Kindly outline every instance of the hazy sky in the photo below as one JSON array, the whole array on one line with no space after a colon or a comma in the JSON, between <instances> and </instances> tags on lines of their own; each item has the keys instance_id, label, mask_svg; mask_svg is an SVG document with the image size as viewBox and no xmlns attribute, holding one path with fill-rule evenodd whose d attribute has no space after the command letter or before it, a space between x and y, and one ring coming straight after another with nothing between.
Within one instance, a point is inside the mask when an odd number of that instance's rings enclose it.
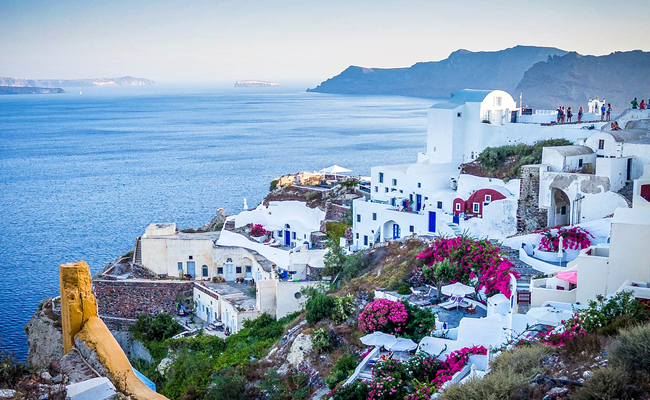
<instances>
[{"instance_id":1,"label":"hazy sky","mask_svg":"<svg viewBox=\"0 0 650 400\"><path fill-rule=\"evenodd\" d=\"M496 0L403 1L309 0L170 1L108 0L0 0L0 76L36 78L74 78L130 75L149 78L162 82L230 82L240 79L272 80L284 83L300 81L312 85L337 74L350 65L374 67L403 67L421 61L441 60L457 49L482 50L498 50L519 44L557 47L585 54L603 55L616 50L650 50L650 1Z\"/></svg>"}]
</instances>

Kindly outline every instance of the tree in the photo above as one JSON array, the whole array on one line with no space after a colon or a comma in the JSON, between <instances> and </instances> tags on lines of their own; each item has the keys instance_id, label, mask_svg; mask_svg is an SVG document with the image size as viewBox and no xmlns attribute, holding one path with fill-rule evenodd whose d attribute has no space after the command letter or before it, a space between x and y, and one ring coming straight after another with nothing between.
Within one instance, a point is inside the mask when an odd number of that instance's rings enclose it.
<instances>
[{"instance_id":1,"label":"tree","mask_svg":"<svg viewBox=\"0 0 650 400\"><path fill-rule=\"evenodd\" d=\"M437 289L438 296L441 296L441 287L445 284L449 283L457 277L458 269L451 263L449 259L447 259L435 263L428 267L427 266L423 267L423 273L426 279L435 285Z\"/></svg>"},{"instance_id":2,"label":"tree","mask_svg":"<svg viewBox=\"0 0 650 400\"><path fill-rule=\"evenodd\" d=\"M322 294L317 294L317 295L309 299L306 303L305 307L307 311L305 317L307 322L312 325L325 318L330 318L335 310L335 301L332 297Z\"/></svg>"},{"instance_id":3,"label":"tree","mask_svg":"<svg viewBox=\"0 0 650 400\"><path fill-rule=\"evenodd\" d=\"M231 367L227 367L220 370L215 376L215 378L207 395L206 396L206 400L243 400L247 399L246 387L247 381L245 377L238 371Z\"/></svg>"},{"instance_id":4,"label":"tree","mask_svg":"<svg viewBox=\"0 0 650 400\"><path fill-rule=\"evenodd\" d=\"M336 240L328 239L327 243L326 245L329 251L325 254L324 259L324 269L323 273L327 276L335 276L341 271L344 264L346 260L346 257L342 249L339 244Z\"/></svg>"}]
</instances>

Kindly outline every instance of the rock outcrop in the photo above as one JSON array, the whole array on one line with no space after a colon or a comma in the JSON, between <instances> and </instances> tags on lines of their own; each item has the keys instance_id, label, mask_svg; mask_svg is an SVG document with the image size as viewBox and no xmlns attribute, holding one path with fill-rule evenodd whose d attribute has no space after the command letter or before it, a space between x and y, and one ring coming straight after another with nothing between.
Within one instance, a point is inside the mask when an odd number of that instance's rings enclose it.
<instances>
[{"instance_id":1,"label":"rock outcrop","mask_svg":"<svg viewBox=\"0 0 650 400\"><path fill-rule=\"evenodd\" d=\"M61 330L60 298L48 298L43 300L24 328L26 333L29 347L27 362L33 369L38 371L48 368L53 361L58 360L63 356L63 342Z\"/></svg>"}]
</instances>

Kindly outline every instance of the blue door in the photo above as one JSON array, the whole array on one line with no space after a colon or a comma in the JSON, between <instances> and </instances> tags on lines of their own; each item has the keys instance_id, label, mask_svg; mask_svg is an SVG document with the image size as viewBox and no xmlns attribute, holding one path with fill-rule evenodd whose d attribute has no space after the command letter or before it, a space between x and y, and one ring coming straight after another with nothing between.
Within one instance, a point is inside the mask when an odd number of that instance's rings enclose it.
<instances>
[{"instance_id":1,"label":"blue door","mask_svg":"<svg viewBox=\"0 0 650 400\"><path fill-rule=\"evenodd\" d=\"M195 262L193 261L188 261L187 264L187 274L191 276L193 279L195 276Z\"/></svg>"},{"instance_id":2,"label":"blue door","mask_svg":"<svg viewBox=\"0 0 650 400\"><path fill-rule=\"evenodd\" d=\"M400 228L398 224L393 224L393 239L398 239L400 236Z\"/></svg>"},{"instance_id":3,"label":"blue door","mask_svg":"<svg viewBox=\"0 0 650 400\"><path fill-rule=\"evenodd\" d=\"M453 223L458 224L459 224L459 219L460 221L459 215L454 215L453 218Z\"/></svg>"},{"instance_id":4,"label":"blue door","mask_svg":"<svg viewBox=\"0 0 650 400\"><path fill-rule=\"evenodd\" d=\"M436 232L436 213L432 211L429 211L429 232Z\"/></svg>"},{"instance_id":5,"label":"blue door","mask_svg":"<svg viewBox=\"0 0 650 400\"><path fill-rule=\"evenodd\" d=\"M284 232L285 236L285 244L286 246L290 246L291 242L291 234L289 230L287 230Z\"/></svg>"},{"instance_id":6,"label":"blue door","mask_svg":"<svg viewBox=\"0 0 650 400\"><path fill-rule=\"evenodd\" d=\"M416 196L416 211L420 211L422 207L422 195L418 194Z\"/></svg>"}]
</instances>

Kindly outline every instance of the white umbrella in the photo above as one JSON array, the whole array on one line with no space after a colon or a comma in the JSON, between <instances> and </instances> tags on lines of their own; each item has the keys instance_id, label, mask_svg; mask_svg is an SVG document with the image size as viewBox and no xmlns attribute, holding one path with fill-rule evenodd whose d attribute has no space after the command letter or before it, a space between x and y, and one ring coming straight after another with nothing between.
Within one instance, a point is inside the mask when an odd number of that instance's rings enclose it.
<instances>
[{"instance_id":1,"label":"white umbrella","mask_svg":"<svg viewBox=\"0 0 650 400\"><path fill-rule=\"evenodd\" d=\"M475 293L475 289L472 287L464 284L458 282L448 285L442 286L441 290L443 294L450 296L457 297L463 297L470 294Z\"/></svg>"},{"instance_id":2,"label":"white umbrella","mask_svg":"<svg viewBox=\"0 0 650 400\"><path fill-rule=\"evenodd\" d=\"M364 345L369 346L383 346L390 343L394 342L396 338L394 335L386 334L382 332L377 331L370 334L364 336L359 339Z\"/></svg>"},{"instance_id":3,"label":"white umbrella","mask_svg":"<svg viewBox=\"0 0 650 400\"><path fill-rule=\"evenodd\" d=\"M385 346L388 350L395 351L409 351L413 350L417 348L417 343L410 339L404 338L397 338L391 343L385 344Z\"/></svg>"},{"instance_id":4,"label":"white umbrella","mask_svg":"<svg viewBox=\"0 0 650 400\"><path fill-rule=\"evenodd\" d=\"M565 310L556 309L552 307L532 307L526 314L536 320L538 324L557 326L564 320L567 320L572 317L573 313L571 311Z\"/></svg>"},{"instance_id":5,"label":"white umbrella","mask_svg":"<svg viewBox=\"0 0 650 400\"><path fill-rule=\"evenodd\" d=\"M321 169L319 172L322 172L328 174L332 174L334 175L343 173L352 172L352 170L342 167L338 165L334 165L329 167Z\"/></svg>"},{"instance_id":6,"label":"white umbrella","mask_svg":"<svg viewBox=\"0 0 650 400\"><path fill-rule=\"evenodd\" d=\"M558 249L558 255L557 255L560 261L560 266L561 264L562 258L564 254L563 243L563 238L561 235L559 238Z\"/></svg>"}]
</instances>

